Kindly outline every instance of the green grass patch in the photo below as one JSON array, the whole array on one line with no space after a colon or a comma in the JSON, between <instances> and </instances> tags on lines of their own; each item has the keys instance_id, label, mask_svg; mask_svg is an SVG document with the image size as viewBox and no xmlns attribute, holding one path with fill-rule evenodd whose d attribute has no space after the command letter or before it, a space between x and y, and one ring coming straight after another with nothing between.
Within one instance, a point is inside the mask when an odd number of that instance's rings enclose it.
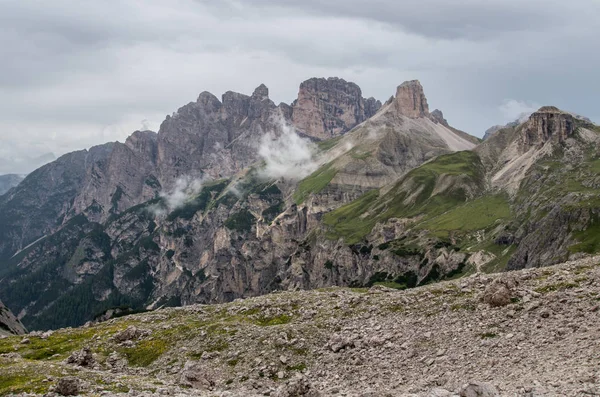
<instances>
[{"instance_id":1,"label":"green grass patch","mask_svg":"<svg viewBox=\"0 0 600 397\"><path fill-rule=\"evenodd\" d=\"M575 288L579 287L579 285L575 283L561 282L558 283L545 285L537 288L533 291L535 291L543 294L552 292Z\"/></svg>"},{"instance_id":2,"label":"green grass patch","mask_svg":"<svg viewBox=\"0 0 600 397\"><path fill-rule=\"evenodd\" d=\"M307 365L304 363L300 363L295 365L287 366L286 369L288 371L292 371L301 372L307 369Z\"/></svg>"},{"instance_id":3,"label":"green grass patch","mask_svg":"<svg viewBox=\"0 0 600 397\"><path fill-rule=\"evenodd\" d=\"M254 321L255 324L261 326L269 326L282 325L290 323L292 321L292 317L288 315L284 314L283 315L268 317L260 317Z\"/></svg>"},{"instance_id":4,"label":"green grass patch","mask_svg":"<svg viewBox=\"0 0 600 397\"><path fill-rule=\"evenodd\" d=\"M467 231L475 231L487 228L493 225L499 220L505 220L511 218L511 212L507 197L503 195L495 195L493 196L486 196L470 201L439 216L420 224L420 228L436 231L452 231L456 230Z\"/></svg>"},{"instance_id":5,"label":"green grass patch","mask_svg":"<svg viewBox=\"0 0 600 397\"><path fill-rule=\"evenodd\" d=\"M370 232L375 224L394 217L401 218L410 218L422 215L431 218L442 214L465 202L467 197L466 188L470 190L478 190L483 188L484 182L483 166L477 154L469 151L464 151L440 156L432 161L412 170L384 195L380 195L379 191L375 190L365 194L356 200L329 213L324 218L324 223L332 228L325 236L331 239L343 237L348 244L355 244ZM443 189L435 189L442 176L444 178Z\"/></svg>"},{"instance_id":6,"label":"green grass patch","mask_svg":"<svg viewBox=\"0 0 600 397\"><path fill-rule=\"evenodd\" d=\"M302 204L310 194L316 194L323 190L328 185L338 172L331 164L327 164L314 172L309 176L301 181L298 185L293 195L293 199L296 204Z\"/></svg>"},{"instance_id":7,"label":"green grass patch","mask_svg":"<svg viewBox=\"0 0 600 397\"><path fill-rule=\"evenodd\" d=\"M19 337L13 337L0 340L0 354L14 352L18 352L23 358L31 360L62 360L68 357L72 351L81 349L95 334L97 330L91 329L78 329L71 331L59 331L54 333L46 339L42 339L38 337L31 337L29 344L21 344Z\"/></svg>"},{"instance_id":8,"label":"green grass patch","mask_svg":"<svg viewBox=\"0 0 600 397\"><path fill-rule=\"evenodd\" d=\"M364 160L373 156L371 152L362 152L355 148L355 149L352 150L350 154L353 159L360 160Z\"/></svg>"},{"instance_id":9,"label":"green grass patch","mask_svg":"<svg viewBox=\"0 0 600 397\"><path fill-rule=\"evenodd\" d=\"M329 150L335 146L342 139L342 135L334 138L318 142L317 141L317 146L321 151L325 151Z\"/></svg>"},{"instance_id":10,"label":"green grass patch","mask_svg":"<svg viewBox=\"0 0 600 397\"><path fill-rule=\"evenodd\" d=\"M574 238L580 242L569 247L569 252L574 253L582 252L592 254L600 251L600 222L597 218L593 218L590 225L588 226L586 230L581 231L577 231L573 233Z\"/></svg>"},{"instance_id":11,"label":"green grass patch","mask_svg":"<svg viewBox=\"0 0 600 397\"><path fill-rule=\"evenodd\" d=\"M144 340L137 342L134 347L122 348L119 350L127 359L130 366L139 367L147 367L155 361L169 349L170 345L168 341L161 339L152 339L150 340Z\"/></svg>"},{"instance_id":12,"label":"green grass patch","mask_svg":"<svg viewBox=\"0 0 600 397\"><path fill-rule=\"evenodd\" d=\"M377 199L379 196L379 190L371 190L355 200L329 213L324 216L324 223L333 228L333 233L328 233L327 237L334 239L337 237L344 237L346 243L350 244L354 244L360 241L364 236L370 232L377 221L375 217L366 216L362 216Z\"/></svg>"},{"instance_id":13,"label":"green grass patch","mask_svg":"<svg viewBox=\"0 0 600 397\"><path fill-rule=\"evenodd\" d=\"M17 370L13 368L0 368L0 396L23 393L31 393L42 394L47 393L50 385L48 382L42 382L46 376L24 369Z\"/></svg>"}]
</instances>

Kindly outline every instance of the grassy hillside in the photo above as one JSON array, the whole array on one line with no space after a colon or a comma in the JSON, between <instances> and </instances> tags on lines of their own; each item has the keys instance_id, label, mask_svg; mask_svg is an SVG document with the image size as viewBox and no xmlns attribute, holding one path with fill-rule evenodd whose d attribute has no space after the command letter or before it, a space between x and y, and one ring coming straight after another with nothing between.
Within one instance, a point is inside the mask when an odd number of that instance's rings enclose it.
<instances>
[{"instance_id":1,"label":"grassy hillside","mask_svg":"<svg viewBox=\"0 0 600 397\"><path fill-rule=\"evenodd\" d=\"M413 218L421 215L431 219L465 202L474 194L480 193L483 189L484 183L484 171L478 156L473 152L465 151L441 156L411 171L404 177L391 189L383 194L378 190L370 191L357 200L335 210L324 217L324 223L330 227L329 238L336 238L343 237L349 245L358 242L370 232L375 224L391 218Z\"/></svg>"}]
</instances>

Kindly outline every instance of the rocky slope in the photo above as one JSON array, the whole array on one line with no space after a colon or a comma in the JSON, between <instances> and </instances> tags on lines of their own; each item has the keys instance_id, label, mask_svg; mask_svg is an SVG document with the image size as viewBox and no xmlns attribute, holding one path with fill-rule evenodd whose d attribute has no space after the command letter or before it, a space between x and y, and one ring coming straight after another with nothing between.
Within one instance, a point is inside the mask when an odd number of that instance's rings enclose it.
<instances>
[{"instance_id":1,"label":"rocky slope","mask_svg":"<svg viewBox=\"0 0 600 397\"><path fill-rule=\"evenodd\" d=\"M591 257L542 269L530 269L490 276L479 273L463 279L402 291L376 286L369 289L332 288L313 291L284 292L220 305L198 305L160 310L111 320L78 328L0 339L0 394L29 393L41 394L53 390L62 394L108 395L280 396L560 396L588 396L600 393L597 327L600 314L600 257Z\"/></svg>"},{"instance_id":2,"label":"rocky slope","mask_svg":"<svg viewBox=\"0 0 600 397\"><path fill-rule=\"evenodd\" d=\"M24 176L15 174L8 174L6 175L0 175L0 196L6 193L7 191L16 186L24 179Z\"/></svg>"},{"instance_id":3,"label":"rocky slope","mask_svg":"<svg viewBox=\"0 0 600 397\"><path fill-rule=\"evenodd\" d=\"M24 334L26 331L22 324L6 306L0 301L0 337L11 335L17 335Z\"/></svg>"}]
</instances>

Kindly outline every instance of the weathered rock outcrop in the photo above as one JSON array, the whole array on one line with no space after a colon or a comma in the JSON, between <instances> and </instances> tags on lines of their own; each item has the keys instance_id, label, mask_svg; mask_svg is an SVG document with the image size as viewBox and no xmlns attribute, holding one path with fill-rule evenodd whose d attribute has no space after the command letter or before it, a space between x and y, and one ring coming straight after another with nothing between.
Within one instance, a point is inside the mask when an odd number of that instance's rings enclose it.
<instances>
[{"instance_id":1,"label":"weathered rock outcrop","mask_svg":"<svg viewBox=\"0 0 600 397\"><path fill-rule=\"evenodd\" d=\"M575 118L569 113L564 112L553 106L546 106L541 108L530 116L529 120L522 132L522 142L525 147L540 145L550 141L557 143L562 143L573 134L576 128Z\"/></svg>"},{"instance_id":2,"label":"weathered rock outcrop","mask_svg":"<svg viewBox=\"0 0 600 397\"><path fill-rule=\"evenodd\" d=\"M405 82L398 86L394 102L394 105L398 113L411 118L420 118L429 116L429 107L422 86L418 80L413 80Z\"/></svg>"},{"instance_id":3,"label":"weathered rock outcrop","mask_svg":"<svg viewBox=\"0 0 600 397\"><path fill-rule=\"evenodd\" d=\"M0 336L13 335L21 335L27 332L22 324L6 306L0 301Z\"/></svg>"},{"instance_id":4,"label":"weathered rock outcrop","mask_svg":"<svg viewBox=\"0 0 600 397\"><path fill-rule=\"evenodd\" d=\"M297 100L292 105L292 122L301 133L320 140L327 139L343 134L375 114L381 108L381 103L373 98L366 100L362 97L361 89L355 84L338 78L313 78L301 83Z\"/></svg>"}]
</instances>

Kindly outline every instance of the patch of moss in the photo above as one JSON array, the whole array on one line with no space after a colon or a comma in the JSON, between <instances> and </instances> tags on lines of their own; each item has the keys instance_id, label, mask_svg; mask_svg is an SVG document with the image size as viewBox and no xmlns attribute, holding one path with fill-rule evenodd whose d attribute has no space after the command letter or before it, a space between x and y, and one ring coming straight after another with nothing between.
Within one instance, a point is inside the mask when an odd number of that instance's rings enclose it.
<instances>
[{"instance_id":1,"label":"patch of moss","mask_svg":"<svg viewBox=\"0 0 600 397\"><path fill-rule=\"evenodd\" d=\"M48 382L42 382L45 378L45 376L25 370L21 370L17 372L13 372L8 369L0 368L0 395L9 395L23 393L30 393L43 394L48 392L49 387Z\"/></svg>"},{"instance_id":2,"label":"patch of moss","mask_svg":"<svg viewBox=\"0 0 600 397\"><path fill-rule=\"evenodd\" d=\"M57 361L65 359L71 352L81 349L95 334L95 330L91 329L81 330L83 329L78 329L71 331L63 330L54 333L46 339L31 336L29 344L19 344L16 337L0 340L0 354L14 352L18 352L23 358L31 360L55 360Z\"/></svg>"},{"instance_id":3,"label":"patch of moss","mask_svg":"<svg viewBox=\"0 0 600 397\"><path fill-rule=\"evenodd\" d=\"M545 285L537 288L536 287L535 291L543 294L551 292L564 290L568 289L577 288L579 285L575 283L561 282L558 283Z\"/></svg>"},{"instance_id":4,"label":"patch of moss","mask_svg":"<svg viewBox=\"0 0 600 397\"><path fill-rule=\"evenodd\" d=\"M120 348L119 350L127 359L130 366L139 367L147 367L155 361L170 348L169 342L163 339L154 338L156 339L150 339L139 341L134 347Z\"/></svg>"},{"instance_id":5,"label":"patch of moss","mask_svg":"<svg viewBox=\"0 0 600 397\"><path fill-rule=\"evenodd\" d=\"M296 371L300 372L305 370L306 368L307 370L307 365L304 363L300 363L291 366L287 366L286 369L288 371Z\"/></svg>"},{"instance_id":6,"label":"patch of moss","mask_svg":"<svg viewBox=\"0 0 600 397\"><path fill-rule=\"evenodd\" d=\"M288 315L284 314L283 315L268 317L261 317L256 320L255 319L255 324L259 325L260 326L271 326L287 324L291 322L292 321L292 317Z\"/></svg>"}]
</instances>

